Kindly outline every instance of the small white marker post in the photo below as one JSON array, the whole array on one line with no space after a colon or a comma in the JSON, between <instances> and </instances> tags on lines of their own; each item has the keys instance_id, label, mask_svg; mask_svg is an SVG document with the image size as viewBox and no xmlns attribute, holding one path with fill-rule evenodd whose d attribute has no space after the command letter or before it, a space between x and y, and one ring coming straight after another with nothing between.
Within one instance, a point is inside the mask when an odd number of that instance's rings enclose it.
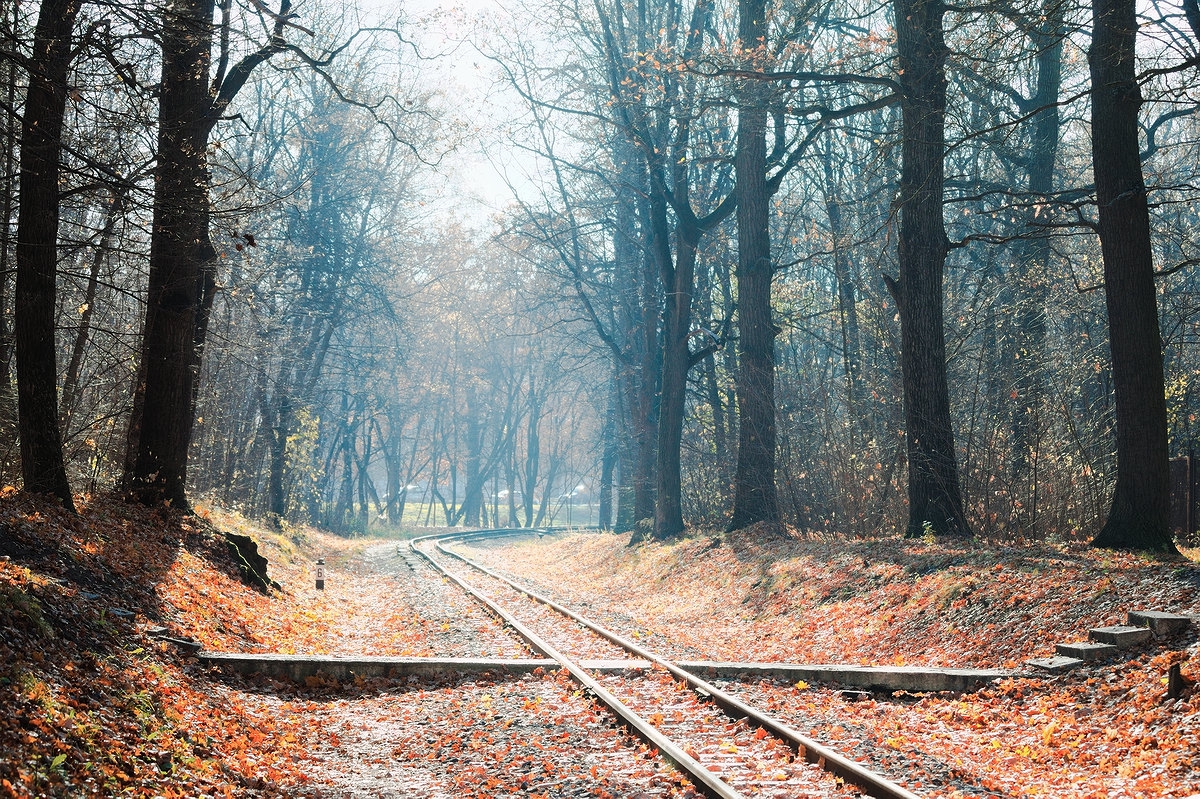
<instances>
[{"instance_id":1,"label":"small white marker post","mask_svg":"<svg viewBox=\"0 0 1200 799\"><path fill-rule=\"evenodd\" d=\"M322 557L316 561L316 575L315 586L317 590L324 590L325 576L325 563Z\"/></svg>"}]
</instances>

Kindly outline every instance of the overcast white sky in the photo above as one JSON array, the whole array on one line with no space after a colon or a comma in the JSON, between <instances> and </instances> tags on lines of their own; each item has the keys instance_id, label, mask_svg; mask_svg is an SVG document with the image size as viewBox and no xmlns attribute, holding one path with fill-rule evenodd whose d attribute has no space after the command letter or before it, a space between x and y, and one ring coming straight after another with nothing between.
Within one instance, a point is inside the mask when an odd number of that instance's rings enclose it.
<instances>
[{"instance_id":1,"label":"overcast white sky","mask_svg":"<svg viewBox=\"0 0 1200 799\"><path fill-rule=\"evenodd\" d=\"M394 19L396 7L402 8L409 24L405 32L417 40L424 54L442 54L441 58L423 63L427 81L453 99L448 105L465 125L469 135L460 150L443 159L436 180L435 215L444 216L487 232L492 228L491 217L513 201L512 192L492 162L511 158L511 149L501 141L504 118L520 111L514 105L512 96L496 89L496 66L480 55L473 45L480 27L488 27L488 18L501 10L497 0L410 0L402 3L374 0L361 0L368 10Z\"/></svg>"}]
</instances>

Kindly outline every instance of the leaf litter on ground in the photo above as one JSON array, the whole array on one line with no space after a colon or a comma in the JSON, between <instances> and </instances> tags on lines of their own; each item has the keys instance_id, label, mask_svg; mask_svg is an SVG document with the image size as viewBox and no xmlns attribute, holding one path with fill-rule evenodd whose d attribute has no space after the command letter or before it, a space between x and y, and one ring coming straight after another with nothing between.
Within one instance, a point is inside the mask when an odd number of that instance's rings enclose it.
<instances>
[{"instance_id":1,"label":"leaf litter on ground","mask_svg":"<svg viewBox=\"0 0 1200 799\"><path fill-rule=\"evenodd\" d=\"M1200 615L1200 567L1194 562L1047 544L1008 547L978 542L807 539L796 535L781 537L759 530L727 537L699 536L629 548L627 536L580 534L514 542L472 544L469 554L536 587L672 657L707 660L1010 668L1023 675L966 695L876 695L863 702L832 688L767 682L727 686L810 736L858 756L924 796L1189 797L1200 795L1200 704L1197 629L1124 654L1109 665L1092 665L1055 677L1023 666L1027 659L1051 655L1057 642L1086 640L1089 628L1123 623L1129 609ZM1167 695L1167 673L1177 663L1188 687L1175 699Z\"/></svg>"},{"instance_id":2,"label":"leaf litter on ground","mask_svg":"<svg viewBox=\"0 0 1200 799\"><path fill-rule=\"evenodd\" d=\"M690 790L616 729L559 673L514 678L293 683L220 677L150 632L155 626L216 651L526 657L526 650L446 583L419 579L380 554L395 551L396 541L340 538L311 530L270 531L212 509L187 516L165 507L143 509L106 496L85 498L78 515L7 488L0 495L0 702L12 711L0 716L0 796L690 796ZM880 540L809 540L753 535L725 539L708 535L629 549L627 536L589 535L477 547L474 553L511 572L533 576L543 588L670 655L724 659L1015 667L1137 607L1197 613L1198 567L1073 547L968 545ZM825 688L765 683L733 686L812 735L845 744L880 766L906 770L918 793L934 796L1187 796L1200 792L1195 752L1200 751L1196 689L1167 701L1162 676L1176 662L1194 679L1195 629L1114 667L1093 667L1069 675L1009 680L972 695L878 697L851 703ZM282 590L263 595L241 581L219 530L249 533L257 539ZM315 591L312 565L317 556L328 561L326 590Z\"/></svg>"}]
</instances>

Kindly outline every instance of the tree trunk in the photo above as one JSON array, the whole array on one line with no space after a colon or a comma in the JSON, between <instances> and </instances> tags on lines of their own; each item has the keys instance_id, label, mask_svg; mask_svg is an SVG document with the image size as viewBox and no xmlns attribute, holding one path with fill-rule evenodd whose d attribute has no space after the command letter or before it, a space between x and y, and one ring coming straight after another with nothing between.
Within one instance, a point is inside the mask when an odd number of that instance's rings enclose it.
<instances>
[{"instance_id":1,"label":"tree trunk","mask_svg":"<svg viewBox=\"0 0 1200 799\"><path fill-rule=\"evenodd\" d=\"M482 467L483 451L483 426L480 420L479 404L474 386L469 383L465 390L466 398L466 431L465 435L466 457L465 465L466 488L459 514L463 524L469 527L478 527L483 506L483 491L486 475Z\"/></svg>"},{"instance_id":2,"label":"tree trunk","mask_svg":"<svg viewBox=\"0 0 1200 799\"><path fill-rule=\"evenodd\" d=\"M769 192L766 177L765 108L765 83L750 79L741 87L735 160L737 187L739 374L738 384L739 440L734 487L734 508L727 530L738 530L759 522L778 523L779 514L775 475L776 426L774 392L774 340L778 332L772 320L771 293L772 273L769 232ZM748 68L760 70L765 52L766 12L764 0L739 0L739 36Z\"/></svg>"},{"instance_id":3,"label":"tree trunk","mask_svg":"<svg viewBox=\"0 0 1200 799\"><path fill-rule=\"evenodd\" d=\"M287 440L292 422L292 406L286 393L278 393L272 400L268 409L264 409L263 422L269 444L268 501L268 514L277 523L286 518L287 512L284 480L286 465L286 452Z\"/></svg>"},{"instance_id":4,"label":"tree trunk","mask_svg":"<svg viewBox=\"0 0 1200 799\"><path fill-rule=\"evenodd\" d=\"M27 491L52 494L70 509L75 508L64 465L62 436L58 418L57 373L55 326L60 154L71 52L71 33L80 8L80 0L48 0L41 5L36 28L22 128L20 164L20 192L16 253L15 335L18 387L18 416L24 486Z\"/></svg>"},{"instance_id":5,"label":"tree trunk","mask_svg":"<svg viewBox=\"0 0 1200 799\"><path fill-rule=\"evenodd\" d=\"M168 501L179 507L188 508L185 490L187 455L193 423L192 408L196 376L194 352L204 276L216 257L209 238L207 142L212 123L208 116L211 100L208 83L213 31L214 0L180 0L163 13L162 44L163 58L148 293L142 357L145 371L145 388L137 455L129 484L133 493L144 502Z\"/></svg>"},{"instance_id":6,"label":"tree trunk","mask_svg":"<svg viewBox=\"0 0 1200 799\"><path fill-rule=\"evenodd\" d=\"M523 484L524 488L523 499L525 518L524 526L530 527L534 526L535 508L535 491L540 472L540 458L541 452L539 430L541 418L541 406L534 379L531 375L529 394L529 417L527 427Z\"/></svg>"},{"instance_id":7,"label":"tree trunk","mask_svg":"<svg viewBox=\"0 0 1200 799\"><path fill-rule=\"evenodd\" d=\"M636 457L633 463L633 525L655 518L656 462L656 444L659 434L660 416L658 399L661 351L657 321L659 316L659 281L653 260L647 252L643 264L641 286L641 320L637 332L640 336L638 360L631 372L635 401L633 408L634 440L636 447Z\"/></svg>"},{"instance_id":8,"label":"tree trunk","mask_svg":"<svg viewBox=\"0 0 1200 799\"><path fill-rule=\"evenodd\" d=\"M939 535L970 535L962 505L949 406L943 319L943 272L948 246L943 215L946 86L945 63L947 54L942 25L944 10L942 0L896 0L897 50L902 88L902 164L900 190L899 281L888 280L898 307L901 325L901 356L909 470L909 518L905 536L918 537L929 531Z\"/></svg>"},{"instance_id":9,"label":"tree trunk","mask_svg":"<svg viewBox=\"0 0 1200 799\"><path fill-rule=\"evenodd\" d=\"M1169 491L1167 426L1161 339L1156 301L1147 198L1140 162L1138 116L1142 100L1135 75L1136 11L1134 0L1093 0L1093 42L1089 54L1092 88L1092 147L1109 328L1117 439L1117 481L1107 522L1092 543L1097 547L1176 552L1168 523Z\"/></svg>"},{"instance_id":10,"label":"tree trunk","mask_svg":"<svg viewBox=\"0 0 1200 799\"><path fill-rule=\"evenodd\" d=\"M674 266L663 279L668 298L664 314L662 380L659 406L654 537L659 540L671 539L683 533L680 450L686 399L687 376L690 366L689 338L696 255L701 232L694 224L681 219L676 222L676 254Z\"/></svg>"},{"instance_id":11,"label":"tree trunk","mask_svg":"<svg viewBox=\"0 0 1200 799\"><path fill-rule=\"evenodd\" d=\"M602 433L602 452L598 502L598 526L605 531L611 529L613 524L613 487L614 475L618 463L619 447L617 436L619 399L615 396L618 389L617 367L612 377L612 385Z\"/></svg>"},{"instance_id":12,"label":"tree trunk","mask_svg":"<svg viewBox=\"0 0 1200 799\"><path fill-rule=\"evenodd\" d=\"M145 379L136 392L130 439L138 448L123 482L136 499L149 503L165 501L186 509L186 467L193 426L200 364L216 285L216 253L210 239L208 138L217 120L257 66L287 48L282 35L290 17L290 0L282 0L267 42L229 69L223 56L215 80L210 71L214 32L215 0L179 0L163 8L161 32L162 64L159 92L159 114L148 286L141 361Z\"/></svg>"}]
</instances>

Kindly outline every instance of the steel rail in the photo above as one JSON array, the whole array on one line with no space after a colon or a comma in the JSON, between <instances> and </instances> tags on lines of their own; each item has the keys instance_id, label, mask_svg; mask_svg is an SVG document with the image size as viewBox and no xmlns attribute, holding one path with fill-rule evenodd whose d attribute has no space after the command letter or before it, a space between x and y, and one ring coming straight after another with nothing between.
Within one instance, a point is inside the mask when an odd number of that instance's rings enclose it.
<instances>
[{"instance_id":1,"label":"steel rail","mask_svg":"<svg viewBox=\"0 0 1200 799\"><path fill-rule=\"evenodd\" d=\"M507 584L519 592L567 617L621 648L666 670L697 692L707 696L731 718L747 718L787 743L798 756L851 783L877 799L922 799L917 795L853 760L808 737L777 719L763 713L685 669L630 640L597 624L554 601L460 554L447 549L442 544L443 540L458 538L463 540L490 537L485 530L478 533L434 536L439 551Z\"/></svg>"},{"instance_id":2,"label":"steel rail","mask_svg":"<svg viewBox=\"0 0 1200 799\"><path fill-rule=\"evenodd\" d=\"M645 742L657 748L659 755L689 777L705 795L714 799L744 799L744 795L716 776L678 745L637 714L612 693L602 686L578 664L564 655L469 583L451 572L430 555L416 545L420 542L459 535L434 534L410 540L411 549L430 563L433 567L453 581L516 631L535 651L558 662L576 682L583 686L598 700L618 716L626 727Z\"/></svg>"}]
</instances>

